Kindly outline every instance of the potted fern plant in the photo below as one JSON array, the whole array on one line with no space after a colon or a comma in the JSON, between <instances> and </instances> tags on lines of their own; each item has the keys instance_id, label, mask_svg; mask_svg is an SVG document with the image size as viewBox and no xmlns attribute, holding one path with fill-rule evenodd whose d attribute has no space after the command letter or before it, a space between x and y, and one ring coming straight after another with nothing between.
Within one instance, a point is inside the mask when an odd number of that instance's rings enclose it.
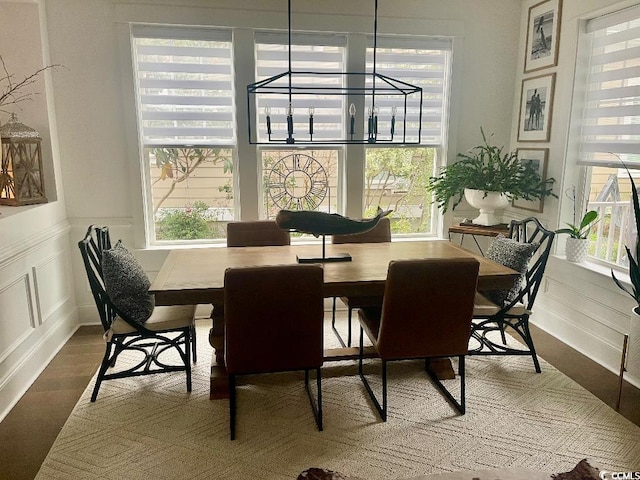
<instances>
[{"instance_id":1,"label":"potted fern plant","mask_svg":"<svg viewBox=\"0 0 640 480\"><path fill-rule=\"evenodd\" d=\"M482 128L480 128L484 144L472 148L469 152L458 154L459 160L445 167L435 176L429 179L427 189L433 193L434 200L444 214L453 200L452 210L456 208L465 197L472 206L480 209L480 216L472 222L482 225L493 225L501 222L494 213L495 208L477 203L495 197L501 208L506 207L510 201L518 199L533 200L552 195L552 187L555 182L554 178L543 180L532 162L522 162L515 152L502 153L504 148L491 145Z\"/></svg>"}]
</instances>

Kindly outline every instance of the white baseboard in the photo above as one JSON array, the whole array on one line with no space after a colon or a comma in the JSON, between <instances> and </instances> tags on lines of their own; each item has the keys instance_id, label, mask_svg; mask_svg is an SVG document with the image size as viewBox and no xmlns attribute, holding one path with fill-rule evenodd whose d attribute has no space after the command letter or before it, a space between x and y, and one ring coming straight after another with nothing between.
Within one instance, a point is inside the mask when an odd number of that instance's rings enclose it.
<instances>
[{"instance_id":1,"label":"white baseboard","mask_svg":"<svg viewBox=\"0 0 640 480\"><path fill-rule=\"evenodd\" d=\"M620 361L620 350L587 331L559 316L552 311L544 308L544 306L536 306L536 313L531 318L531 323L551 335L555 337L567 345L588 357L616 375L619 375ZM625 380L637 388L640 388L640 378L627 372L624 376Z\"/></svg>"},{"instance_id":2,"label":"white baseboard","mask_svg":"<svg viewBox=\"0 0 640 480\"><path fill-rule=\"evenodd\" d=\"M35 339L26 352L13 365L9 365L7 373L0 380L0 422L4 419L50 362L76 331L79 327L77 320L77 313L75 310L59 320L39 339Z\"/></svg>"}]
</instances>

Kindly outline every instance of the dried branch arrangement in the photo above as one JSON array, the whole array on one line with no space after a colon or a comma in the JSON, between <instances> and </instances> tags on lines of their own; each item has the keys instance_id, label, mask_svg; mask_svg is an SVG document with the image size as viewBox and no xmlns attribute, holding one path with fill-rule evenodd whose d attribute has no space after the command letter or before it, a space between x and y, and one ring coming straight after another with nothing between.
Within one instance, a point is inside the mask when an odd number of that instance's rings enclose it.
<instances>
[{"instance_id":1,"label":"dried branch arrangement","mask_svg":"<svg viewBox=\"0 0 640 480\"><path fill-rule=\"evenodd\" d=\"M30 100L38 93L24 90L36 83L38 76L46 70L58 67L60 65L49 65L41 68L19 81L16 79L14 74L10 74L2 57L0 54L0 62L2 69L0 80L0 112L9 113L1 108L8 105L13 105Z\"/></svg>"}]
</instances>

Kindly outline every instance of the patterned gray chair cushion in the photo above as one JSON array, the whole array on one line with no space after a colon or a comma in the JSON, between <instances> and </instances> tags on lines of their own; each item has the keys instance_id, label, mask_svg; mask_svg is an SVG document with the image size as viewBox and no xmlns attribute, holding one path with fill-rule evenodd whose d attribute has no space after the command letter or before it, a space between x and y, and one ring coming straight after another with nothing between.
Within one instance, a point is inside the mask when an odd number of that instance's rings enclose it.
<instances>
[{"instance_id":1,"label":"patterned gray chair cushion","mask_svg":"<svg viewBox=\"0 0 640 480\"><path fill-rule=\"evenodd\" d=\"M114 305L132 320L143 324L151 315L155 306L154 296L148 293L150 282L146 274L134 255L123 246L120 240L114 247L108 250L104 250L102 256L102 265L106 291Z\"/></svg>"},{"instance_id":2,"label":"patterned gray chair cushion","mask_svg":"<svg viewBox=\"0 0 640 480\"><path fill-rule=\"evenodd\" d=\"M482 294L497 305L502 306L516 298L520 291L525 285L526 280L525 275L530 260L539 246L539 243L522 243L499 234L492 242L487 250L485 257L521 273L510 290L497 290L483 291Z\"/></svg>"}]
</instances>

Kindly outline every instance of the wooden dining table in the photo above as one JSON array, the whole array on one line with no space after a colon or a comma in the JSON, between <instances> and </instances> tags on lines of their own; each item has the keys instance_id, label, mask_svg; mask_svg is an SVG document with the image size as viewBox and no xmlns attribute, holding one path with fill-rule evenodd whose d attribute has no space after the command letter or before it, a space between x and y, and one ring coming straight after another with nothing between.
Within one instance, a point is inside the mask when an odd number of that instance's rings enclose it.
<instances>
[{"instance_id":1,"label":"wooden dining table","mask_svg":"<svg viewBox=\"0 0 640 480\"><path fill-rule=\"evenodd\" d=\"M156 305L211 304L213 308L211 314L212 324L209 340L214 350L211 369L210 398L228 398L228 385L224 363L224 273L227 268L250 266L292 264L297 262L299 257L322 257L322 250L327 258L349 253L352 261L324 262L324 294L325 298L347 296L383 296L388 266L391 260L433 258L458 258L475 257L479 262L478 290L505 289L511 288L519 274L513 270L460 247L446 240L431 240L427 241L402 241L382 243L327 244L324 248L318 244L296 244L284 246L234 247L222 247L175 249L170 252L150 288L150 293L154 293ZM343 360L357 357L358 351L356 347L325 349L325 361Z\"/></svg>"}]
</instances>

